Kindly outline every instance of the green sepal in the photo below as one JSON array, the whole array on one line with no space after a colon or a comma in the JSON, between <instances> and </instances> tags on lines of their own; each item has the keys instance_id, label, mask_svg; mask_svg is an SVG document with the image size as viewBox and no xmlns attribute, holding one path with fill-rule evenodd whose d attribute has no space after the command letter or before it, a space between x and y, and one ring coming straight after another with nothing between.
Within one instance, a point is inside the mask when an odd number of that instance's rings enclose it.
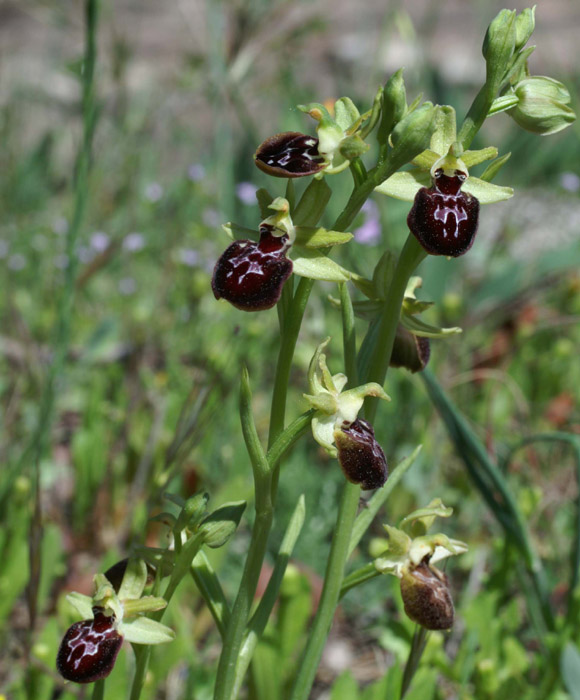
<instances>
[{"instance_id":1,"label":"green sepal","mask_svg":"<svg viewBox=\"0 0 580 700\"><path fill-rule=\"evenodd\" d=\"M270 212L269 208L271 203L273 202L274 198L265 188L261 188L257 190L256 195L257 200L260 210L262 220L269 216Z\"/></svg>"},{"instance_id":2,"label":"green sepal","mask_svg":"<svg viewBox=\"0 0 580 700\"><path fill-rule=\"evenodd\" d=\"M118 625L118 632L128 641L134 644L155 645L170 642L175 638L175 632L168 627L152 619L145 617L141 617L127 622L124 621Z\"/></svg>"},{"instance_id":3,"label":"green sepal","mask_svg":"<svg viewBox=\"0 0 580 700\"><path fill-rule=\"evenodd\" d=\"M198 529L198 533L202 535L204 544L211 548L218 548L224 545L236 531L246 506L246 501L237 501L222 505L203 520Z\"/></svg>"},{"instance_id":4,"label":"green sepal","mask_svg":"<svg viewBox=\"0 0 580 700\"><path fill-rule=\"evenodd\" d=\"M93 598L77 592L72 592L66 595L66 600L79 614L83 620L90 619L93 617L93 604L94 606Z\"/></svg>"},{"instance_id":5,"label":"green sepal","mask_svg":"<svg viewBox=\"0 0 580 700\"><path fill-rule=\"evenodd\" d=\"M492 116L494 115L511 109L517 105L519 101L518 97L512 94L509 94L496 98L493 102L488 112L488 116Z\"/></svg>"},{"instance_id":6,"label":"green sepal","mask_svg":"<svg viewBox=\"0 0 580 700\"><path fill-rule=\"evenodd\" d=\"M401 325L408 330L418 336L432 338L441 338L460 333L462 332L462 328L456 327L442 328L430 325L415 316L403 312L401 315L400 320Z\"/></svg>"},{"instance_id":7,"label":"green sepal","mask_svg":"<svg viewBox=\"0 0 580 700\"><path fill-rule=\"evenodd\" d=\"M301 246L294 246L293 251L297 257L293 257L293 270L294 274L311 279L332 282L345 282L351 279L352 275L349 271L342 267L322 253L317 251L313 251Z\"/></svg>"},{"instance_id":8,"label":"green sepal","mask_svg":"<svg viewBox=\"0 0 580 700\"><path fill-rule=\"evenodd\" d=\"M402 519L399 524L399 528L404 528L410 531L412 537L416 537L424 535L431 526L437 517L449 518L453 513L453 508L449 507L445 507L440 498L435 498L428 506L414 511Z\"/></svg>"},{"instance_id":9,"label":"green sepal","mask_svg":"<svg viewBox=\"0 0 580 700\"><path fill-rule=\"evenodd\" d=\"M130 557L127 563L127 567L118 592L118 596L120 600L136 600L140 598L147 582L147 568L145 562L140 558Z\"/></svg>"},{"instance_id":10,"label":"green sepal","mask_svg":"<svg viewBox=\"0 0 580 700\"><path fill-rule=\"evenodd\" d=\"M330 247L347 243L353 238L353 234L346 232L340 232L324 229L326 228L311 226L301 226L296 228L296 244L303 246L309 249L313 249Z\"/></svg>"},{"instance_id":11,"label":"green sepal","mask_svg":"<svg viewBox=\"0 0 580 700\"><path fill-rule=\"evenodd\" d=\"M508 200L513 196L514 192L513 188L509 187L494 185L480 178L473 177L469 177L463 186L462 191L470 194L476 197L481 205L499 202Z\"/></svg>"},{"instance_id":12,"label":"green sepal","mask_svg":"<svg viewBox=\"0 0 580 700\"><path fill-rule=\"evenodd\" d=\"M530 75L528 64L528 59L535 50L537 46L532 46L515 55L512 60L512 63L507 71L502 84L502 87L508 84L514 85Z\"/></svg>"},{"instance_id":13,"label":"green sepal","mask_svg":"<svg viewBox=\"0 0 580 700\"><path fill-rule=\"evenodd\" d=\"M412 164L423 170L429 171L434 164L441 156L437 153L430 149L426 149L426 150L417 155L412 161Z\"/></svg>"},{"instance_id":14,"label":"green sepal","mask_svg":"<svg viewBox=\"0 0 580 700\"><path fill-rule=\"evenodd\" d=\"M412 202L420 188L431 186L431 178L428 172L416 169L401 171L396 173L375 188L377 192L405 201ZM513 188L494 185L481 179L470 176L463 186L462 191L471 194L477 198L482 205L506 200L513 196Z\"/></svg>"}]
</instances>

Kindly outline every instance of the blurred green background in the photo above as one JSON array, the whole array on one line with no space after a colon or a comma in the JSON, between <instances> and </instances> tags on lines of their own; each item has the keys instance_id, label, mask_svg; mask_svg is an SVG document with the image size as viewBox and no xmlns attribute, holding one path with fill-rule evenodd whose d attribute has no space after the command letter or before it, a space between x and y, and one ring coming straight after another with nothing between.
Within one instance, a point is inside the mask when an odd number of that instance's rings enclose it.
<instances>
[{"instance_id":1,"label":"blurred green background","mask_svg":"<svg viewBox=\"0 0 580 700\"><path fill-rule=\"evenodd\" d=\"M7 698L87 698L86 690L63 686L53 667L59 638L75 617L63 599L69 590L91 593L92 576L126 555L132 541L155 543L165 535L146 524L166 489L188 496L203 487L215 504L251 495L251 476L237 417L237 383L242 362L250 368L258 429L266 435L278 336L275 310L250 316L214 300L209 285L214 262L229 241L220 226L229 219L253 228L260 222L253 191L261 185L282 196L284 183L270 180L253 166L252 155L260 141L279 130L313 131L313 124L294 105L348 95L365 110L379 85L404 64L409 102L419 93L464 115L485 74L480 48L485 28L502 5L496 2L361 2L237 0L110 1L102 2L95 78L99 110L86 215L74 255L79 259L67 367L57 386L54 421L41 467L42 545L38 615L31 633L26 594L34 485L28 450L39 420L40 400L53 354L52 339L69 258L65 251L72 213L74 160L81 134L82 2L5 1L0 3L0 390L2 414L0 492L0 689ZM421 297L435 301L431 322L464 327L464 334L432 343L431 369L467 417L492 457L503 457L518 439L545 431L580 433L578 346L580 342L580 129L577 124L555 136L542 138L520 131L505 114L487 122L475 146L493 145L513 155L496 182L517 188L512 201L483 208L477 242L468 257L453 261L430 259L423 264ZM539 647L522 598L521 582L503 535L470 482L418 377L392 370L386 387L394 402L380 410L375 430L392 466L420 443L425 447L373 531L439 496L456 511L445 532L470 543L470 551L449 568L459 619L450 637L432 634L416 698L535 698L548 648ZM405 660L414 627L401 615L397 589L382 577L351 593L344 601L328 645L313 697L356 698L355 683L369 698L385 696L379 684L390 666ZM555 611L562 613L574 534L575 464L569 447L555 443L519 451L507 476L548 573ZM309 436L295 449L282 471L279 507L271 544L274 553L299 494L306 492L307 522L294 555L307 592L301 608L305 619L323 573L342 477ZM155 653L146 698L210 698L220 642L193 586L185 587L166 618L178 631L177 641ZM578 110L580 5L569 0L538 3L531 70L566 82ZM309 306L296 357L288 415L302 412L308 360L321 338L334 335L329 359L332 371L341 371L340 318L326 299L333 287L320 285ZM397 250L405 237L408 204L376 196L377 210L359 216L354 229L379 216L380 235L340 252L346 264L368 277L386 245ZM249 536L247 519L227 549L212 553L228 594L234 594ZM106 697L123 697L132 662L130 650L117 663ZM329 179L334 192L326 223L331 223L351 190L347 173ZM577 698L558 676L545 698ZM254 678L248 696L264 698L259 678ZM367 539L356 556L365 562Z\"/></svg>"}]
</instances>

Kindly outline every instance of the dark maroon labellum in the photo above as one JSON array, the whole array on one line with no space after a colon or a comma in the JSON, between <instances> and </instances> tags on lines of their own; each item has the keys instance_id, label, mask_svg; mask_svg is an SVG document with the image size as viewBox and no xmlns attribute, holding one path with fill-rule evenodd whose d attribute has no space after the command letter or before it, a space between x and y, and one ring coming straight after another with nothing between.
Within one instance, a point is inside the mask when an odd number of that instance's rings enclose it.
<instances>
[{"instance_id":1,"label":"dark maroon labellum","mask_svg":"<svg viewBox=\"0 0 580 700\"><path fill-rule=\"evenodd\" d=\"M270 233L271 226L261 226L259 244L249 240L236 241L230 245L218 260L215 266L212 281L212 289L216 299L224 298L237 308L246 311L258 311L272 308L279 300L284 283L292 272L292 261L285 257L289 246L287 236L276 237Z\"/></svg>"},{"instance_id":2,"label":"dark maroon labellum","mask_svg":"<svg viewBox=\"0 0 580 700\"><path fill-rule=\"evenodd\" d=\"M405 612L410 619L430 630L446 630L452 627L454 619L454 606L448 586L448 580L446 575L435 567L429 565L425 560L413 569L404 572L400 583Z\"/></svg>"},{"instance_id":3,"label":"dark maroon labellum","mask_svg":"<svg viewBox=\"0 0 580 700\"><path fill-rule=\"evenodd\" d=\"M430 254L457 257L467 252L472 245L477 231L479 211L479 202L475 196L459 191L467 176L458 170L453 177L444 174L443 169L436 170L433 187L421 188L417 193L407 219L408 227L425 250Z\"/></svg>"},{"instance_id":4,"label":"dark maroon labellum","mask_svg":"<svg viewBox=\"0 0 580 700\"><path fill-rule=\"evenodd\" d=\"M374 431L371 425L363 419L358 419L349 426L344 426L340 429L335 431L334 435L338 453L338 460L348 481L358 484L365 490L381 488L387 480L388 472L387 460L382 449L374 437Z\"/></svg>"},{"instance_id":5,"label":"dark maroon labellum","mask_svg":"<svg viewBox=\"0 0 580 700\"><path fill-rule=\"evenodd\" d=\"M115 661L123 642L123 638L114 627L114 618L106 616L101 609L94 608L94 620L87 620L75 623L69 628L64 637L59 648L56 662L57 670L67 680L82 684L94 682L108 676L114 667Z\"/></svg>"},{"instance_id":6,"label":"dark maroon labellum","mask_svg":"<svg viewBox=\"0 0 580 700\"><path fill-rule=\"evenodd\" d=\"M258 168L270 175L278 177L291 178L313 175L323 169L326 165L324 159L318 152L318 138L295 132L285 132L273 136L262 143L258 148L255 155L255 161Z\"/></svg>"}]
</instances>

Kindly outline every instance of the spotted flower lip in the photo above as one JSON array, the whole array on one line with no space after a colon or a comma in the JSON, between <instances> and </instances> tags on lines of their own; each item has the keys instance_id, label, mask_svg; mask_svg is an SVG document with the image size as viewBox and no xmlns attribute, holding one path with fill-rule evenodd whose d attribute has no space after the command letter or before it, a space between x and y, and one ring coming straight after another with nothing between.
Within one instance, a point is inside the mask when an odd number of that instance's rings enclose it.
<instances>
[{"instance_id":1,"label":"spotted flower lip","mask_svg":"<svg viewBox=\"0 0 580 700\"><path fill-rule=\"evenodd\" d=\"M123 638L116 629L114 616L107 616L101 608L94 608L94 619L84 620L73 624L67 631L61 642L58 652L56 661L57 669L64 679L81 684L91 683L104 678L108 676L112 670L123 642Z\"/></svg>"},{"instance_id":2,"label":"spotted flower lip","mask_svg":"<svg viewBox=\"0 0 580 700\"><path fill-rule=\"evenodd\" d=\"M257 167L267 174L277 177L288 178L304 177L318 173L326 167L325 159L319 152L318 148L319 142L318 138L297 132L283 132L275 135L265 140L258 148L254 156Z\"/></svg>"},{"instance_id":3,"label":"spotted flower lip","mask_svg":"<svg viewBox=\"0 0 580 700\"><path fill-rule=\"evenodd\" d=\"M454 624L454 604L449 588L449 582L446 574L424 560L423 562L413 568L405 570L400 582L401 593L405 612L411 620L429 630L449 630Z\"/></svg>"},{"instance_id":4,"label":"spotted flower lip","mask_svg":"<svg viewBox=\"0 0 580 700\"><path fill-rule=\"evenodd\" d=\"M386 458L381 447L374 437L374 430L370 423L363 419L358 418L353 423L344 425L334 431L334 438L338 453L338 460L347 479L350 483L360 484L361 488L368 490L380 488L385 484L388 476L388 467Z\"/></svg>"}]
</instances>

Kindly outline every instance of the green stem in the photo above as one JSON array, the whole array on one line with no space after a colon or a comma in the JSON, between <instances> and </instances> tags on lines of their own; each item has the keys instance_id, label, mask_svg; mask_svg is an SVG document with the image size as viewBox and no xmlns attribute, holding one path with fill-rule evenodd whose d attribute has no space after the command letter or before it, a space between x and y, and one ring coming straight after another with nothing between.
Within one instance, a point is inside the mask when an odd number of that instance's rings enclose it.
<instances>
[{"instance_id":1,"label":"green stem","mask_svg":"<svg viewBox=\"0 0 580 700\"><path fill-rule=\"evenodd\" d=\"M420 626L416 626L409 655L403 676L400 699L403 699L410 686L426 645L427 637L427 630Z\"/></svg>"},{"instance_id":2,"label":"green stem","mask_svg":"<svg viewBox=\"0 0 580 700\"><path fill-rule=\"evenodd\" d=\"M345 481L342 493L335 532L326 569L324 585L319 605L299 667L290 696L290 700L307 700L311 689L340 595L352 528L357 512L360 495L360 486Z\"/></svg>"},{"instance_id":3,"label":"green stem","mask_svg":"<svg viewBox=\"0 0 580 700\"><path fill-rule=\"evenodd\" d=\"M139 700L144 683L151 653L151 646L133 644L132 646L135 656L136 666L130 694L130 700Z\"/></svg>"},{"instance_id":4,"label":"green stem","mask_svg":"<svg viewBox=\"0 0 580 700\"><path fill-rule=\"evenodd\" d=\"M396 333L396 329L399 322L402 303L409 278L417 266L427 255L413 235L409 233L407 240L399 257L382 311L378 325L371 327L375 337L366 376L363 375L364 382L373 381L383 385L387 373ZM369 421L373 421L377 407L377 399L367 399L366 416Z\"/></svg>"},{"instance_id":5,"label":"green stem","mask_svg":"<svg viewBox=\"0 0 580 700\"><path fill-rule=\"evenodd\" d=\"M104 700L105 696L105 681L103 678L102 680L96 681L93 688L92 700Z\"/></svg>"},{"instance_id":6,"label":"green stem","mask_svg":"<svg viewBox=\"0 0 580 700\"><path fill-rule=\"evenodd\" d=\"M278 437L267 453L267 457L269 464L275 467L303 434L309 429L314 411L313 409L302 414L291 423Z\"/></svg>"}]
</instances>

